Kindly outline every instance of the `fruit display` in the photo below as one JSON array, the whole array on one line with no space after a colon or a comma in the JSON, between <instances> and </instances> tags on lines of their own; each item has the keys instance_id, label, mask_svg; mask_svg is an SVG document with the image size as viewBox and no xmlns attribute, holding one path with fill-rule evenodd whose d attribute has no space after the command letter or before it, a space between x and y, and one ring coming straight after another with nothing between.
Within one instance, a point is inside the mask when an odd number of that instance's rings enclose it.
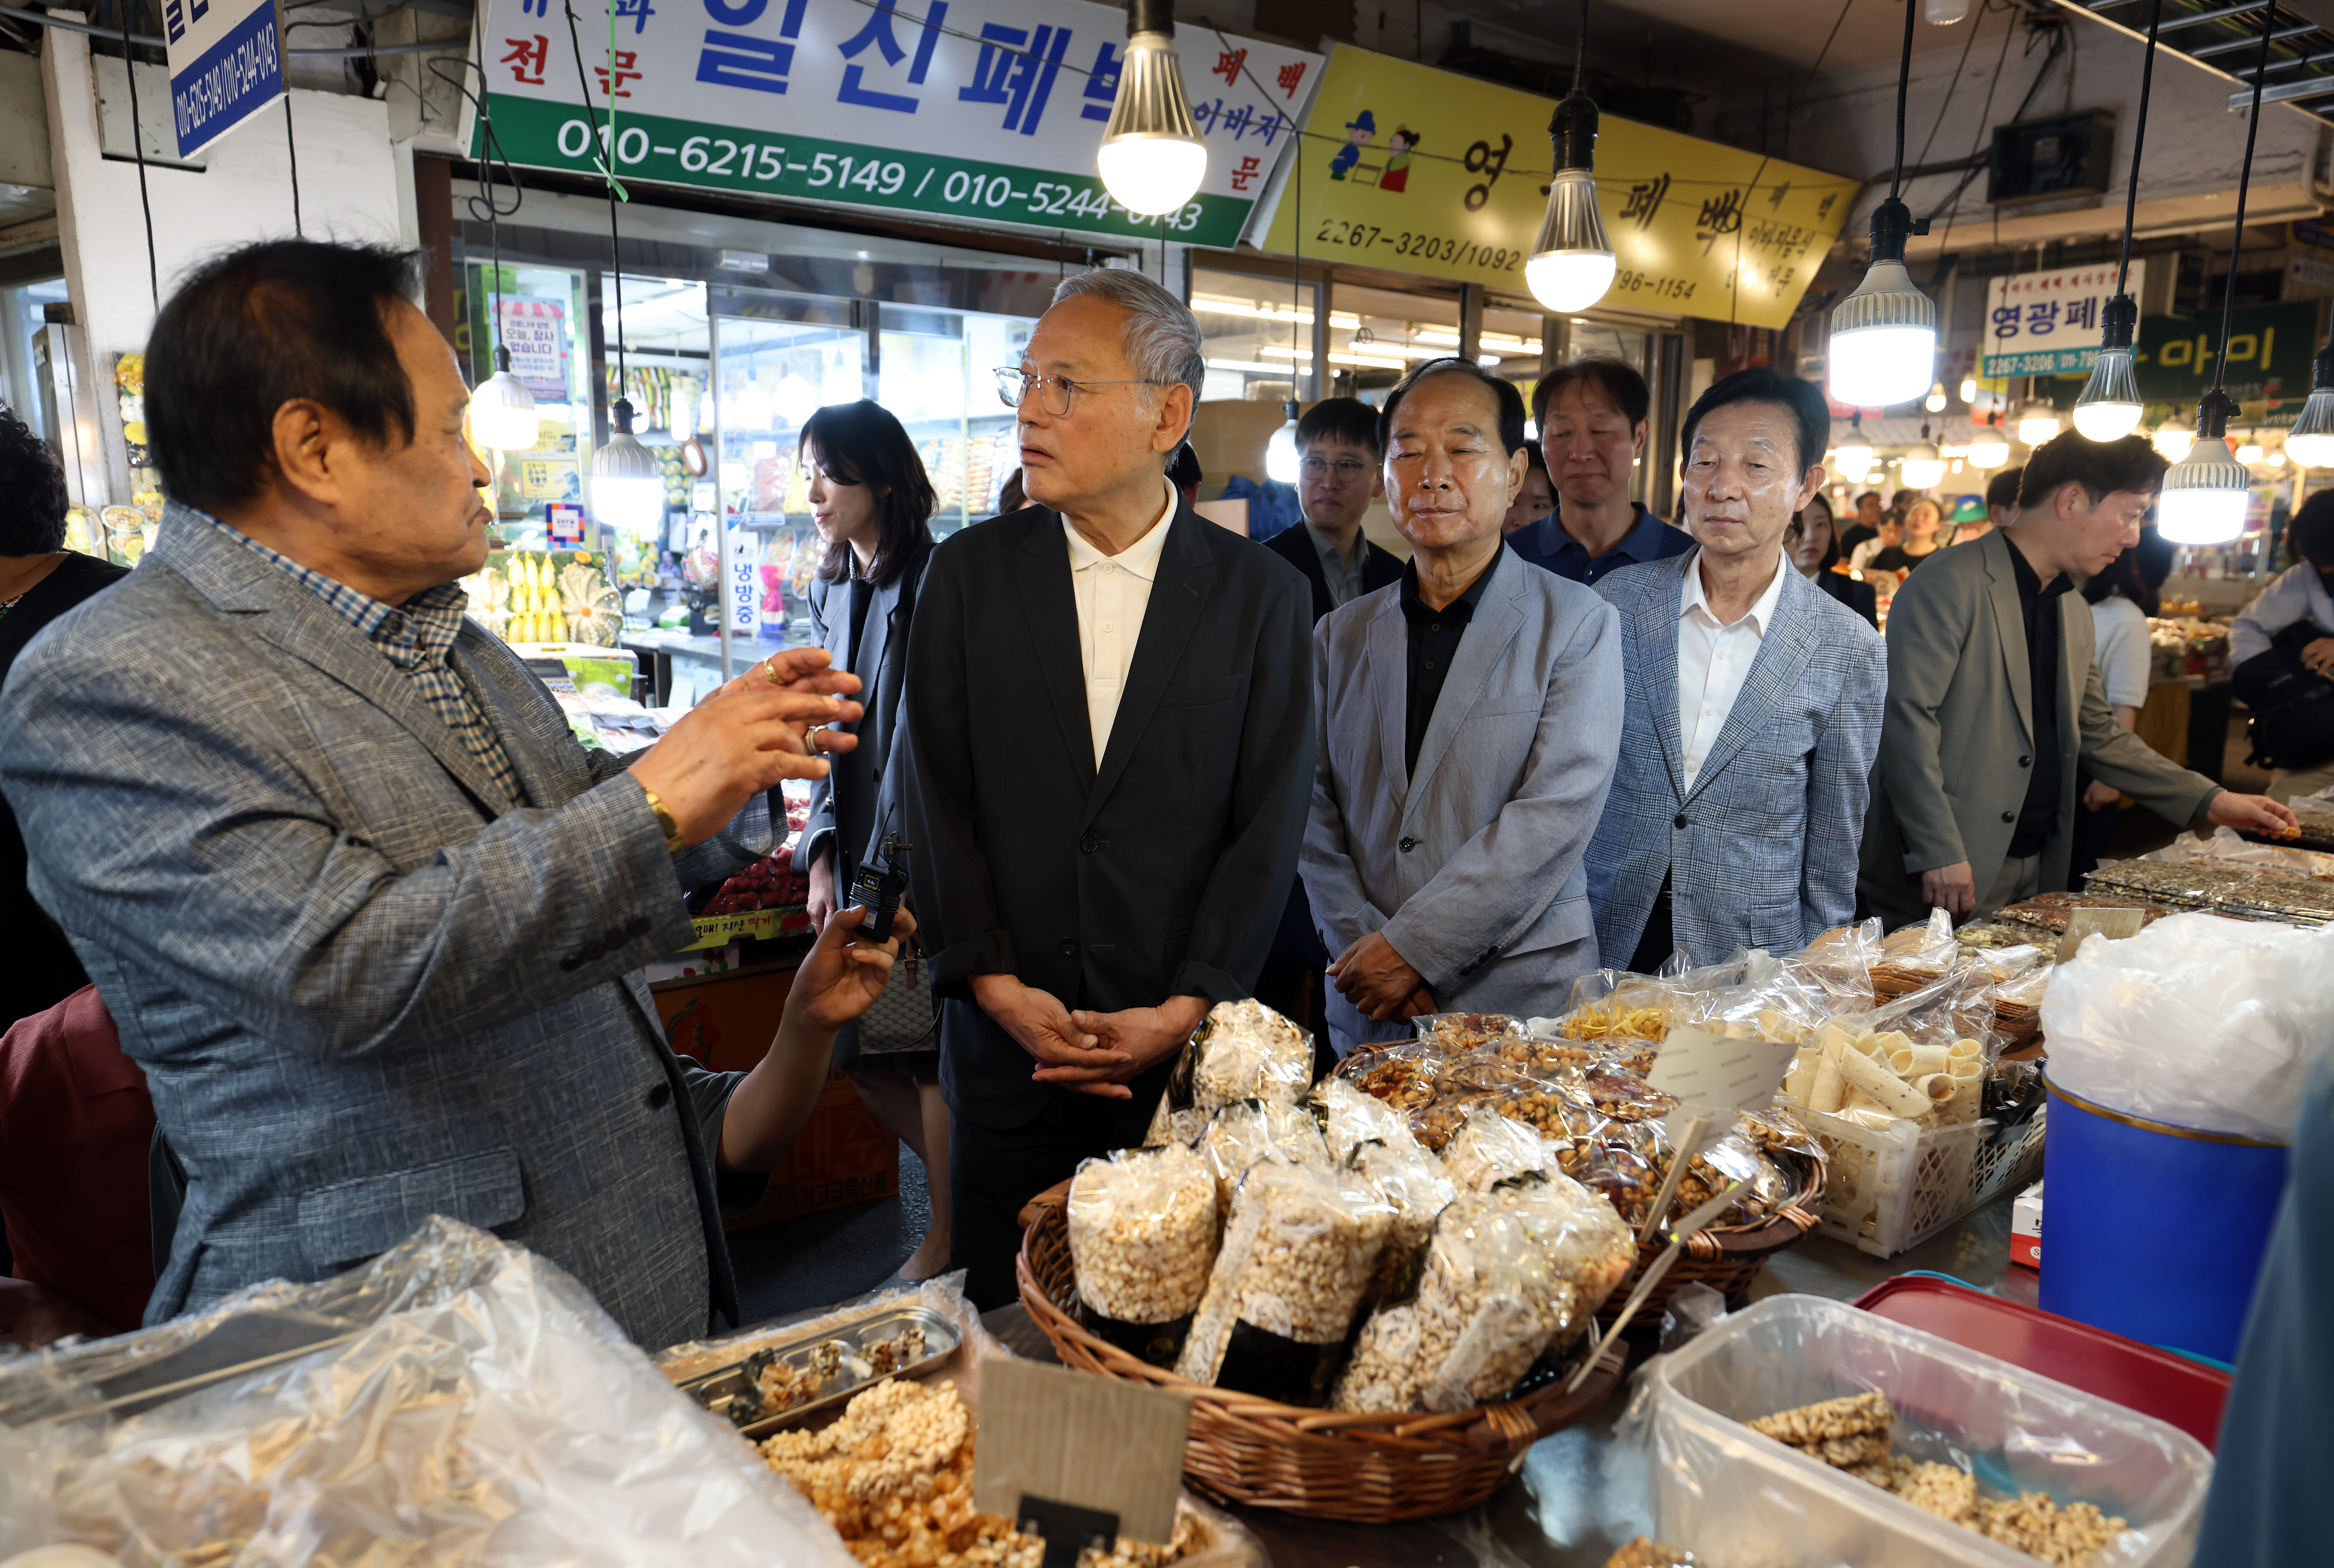
<instances>
[{"instance_id":1,"label":"fruit display","mask_svg":"<svg viewBox=\"0 0 2334 1568\"><path fill-rule=\"evenodd\" d=\"M556 553L513 553L464 582L471 598L471 614L484 626L510 643L576 642L606 647L614 647L622 625L622 600L589 552L575 552L566 566L559 566Z\"/></svg>"},{"instance_id":2,"label":"fruit display","mask_svg":"<svg viewBox=\"0 0 2334 1568\"><path fill-rule=\"evenodd\" d=\"M729 878L699 914L709 917L803 905L807 900L809 887L807 872L797 872L792 865L792 846L784 846Z\"/></svg>"}]
</instances>

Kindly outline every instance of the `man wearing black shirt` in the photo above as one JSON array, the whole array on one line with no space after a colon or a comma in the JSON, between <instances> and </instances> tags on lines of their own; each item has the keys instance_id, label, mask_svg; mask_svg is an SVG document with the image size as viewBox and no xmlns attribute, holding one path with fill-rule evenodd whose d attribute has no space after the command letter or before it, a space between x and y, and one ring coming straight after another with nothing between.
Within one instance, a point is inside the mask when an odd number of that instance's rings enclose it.
<instances>
[{"instance_id":1,"label":"man wearing black shirt","mask_svg":"<svg viewBox=\"0 0 2334 1568\"><path fill-rule=\"evenodd\" d=\"M1407 1019L1439 1009L1548 1016L1562 1010L1574 978L1598 965L1583 859L1610 786L1623 720L1619 616L1596 592L1528 563L1502 544L1501 523L1526 475L1522 399L1512 385L1456 359L1428 361L1394 390L1380 415L1388 506L1413 552L1396 592L1367 594L1330 614L1315 630L1318 765L1300 867L1312 912L1334 960L1324 1016L1336 1049L1408 1034Z\"/></svg>"},{"instance_id":2,"label":"man wearing black shirt","mask_svg":"<svg viewBox=\"0 0 2334 1568\"><path fill-rule=\"evenodd\" d=\"M2088 605L2068 592L2070 573L2097 574L2136 542L2165 466L2140 438L2098 444L2071 430L2040 447L2022 474L2018 510L2009 524L1964 547L1939 553L1898 592L1888 623L1889 692L1858 880L1860 903L1895 927L1942 906L1958 919L2067 886L2077 764L2182 826L2198 820L2252 830L2291 825L2291 813L2263 797L2234 795L2165 759L2113 720L2094 661L2094 634Z\"/></svg>"}]
</instances>

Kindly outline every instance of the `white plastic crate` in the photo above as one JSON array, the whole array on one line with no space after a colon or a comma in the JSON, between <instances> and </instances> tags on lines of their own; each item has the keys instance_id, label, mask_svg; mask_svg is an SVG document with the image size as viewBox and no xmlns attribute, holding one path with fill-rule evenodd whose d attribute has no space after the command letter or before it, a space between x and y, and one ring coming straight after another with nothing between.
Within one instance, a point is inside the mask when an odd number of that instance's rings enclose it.
<instances>
[{"instance_id":1,"label":"white plastic crate","mask_svg":"<svg viewBox=\"0 0 2334 1568\"><path fill-rule=\"evenodd\" d=\"M1909 1249L2040 1169L2044 1128L2040 1109L2032 1121L1996 1140L1996 1124L1988 1118L1960 1125L1924 1129L1902 1121L1881 1131L1839 1117L1801 1111L1796 1113L1825 1146L1829 1157L1820 1230L1875 1256L1890 1257Z\"/></svg>"},{"instance_id":2,"label":"white plastic crate","mask_svg":"<svg viewBox=\"0 0 2334 1568\"><path fill-rule=\"evenodd\" d=\"M2063 1505L2087 1501L2126 1521L2126 1533L2095 1560L2094 1568L2167 1568L2188 1563L2213 1461L2201 1444L2181 1430L2029 1371L1832 1300L1783 1294L1728 1315L1682 1349L1646 1364L1620 1436L1647 1447L1657 1535L1690 1544L1714 1568L2034 1568L2031 1559L1750 1430L1747 1420L1808 1403L1876 1389L1898 1412L1892 1436L1898 1454L1973 1470L1991 1496L2045 1492Z\"/></svg>"}]
</instances>

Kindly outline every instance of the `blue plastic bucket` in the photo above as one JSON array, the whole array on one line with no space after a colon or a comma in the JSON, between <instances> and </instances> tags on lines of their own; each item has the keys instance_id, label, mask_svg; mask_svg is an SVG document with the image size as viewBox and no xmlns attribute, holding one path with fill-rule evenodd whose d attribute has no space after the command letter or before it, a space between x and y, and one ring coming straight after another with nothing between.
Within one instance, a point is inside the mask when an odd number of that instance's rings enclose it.
<instances>
[{"instance_id":1,"label":"blue plastic bucket","mask_svg":"<svg viewBox=\"0 0 2334 1568\"><path fill-rule=\"evenodd\" d=\"M2143 1342L2230 1361L2235 1358L2289 1169L2289 1147L2230 1134L2194 1130L2115 1111L2070 1094L2053 1083L2045 1154L2045 1220L2040 1285L2040 1308Z\"/></svg>"}]
</instances>

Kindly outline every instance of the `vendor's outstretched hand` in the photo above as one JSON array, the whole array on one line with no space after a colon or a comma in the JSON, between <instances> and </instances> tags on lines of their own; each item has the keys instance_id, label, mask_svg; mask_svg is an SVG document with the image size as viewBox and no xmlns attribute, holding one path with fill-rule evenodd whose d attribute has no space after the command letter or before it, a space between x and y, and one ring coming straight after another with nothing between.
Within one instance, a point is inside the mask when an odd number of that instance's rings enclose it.
<instances>
[{"instance_id":1,"label":"vendor's outstretched hand","mask_svg":"<svg viewBox=\"0 0 2334 1568\"><path fill-rule=\"evenodd\" d=\"M800 649L774 655L695 707L628 770L643 788L656 793L674 819L685 844L702 842L724 828L750 798L788 778L817 779L828 773L827 755L853 749L857 738L851 732L820 728L815 737L806 733L813 725L855 722L864 710L847 697L861 688L857 676L830 669L825 649Z\"/></svg>"},{"instance_id":2,"label":"vendor's outstretched hand","mask_svg":"<svg viewBox=\"0 0 2334 1568\"><path fill-rule=\"evenodd\" d=\"M2243 795L2224 792L2214 796L2204 813L2210 822L2240 830L2279 835L2294 833L2300 829L2297 817L2286 805L2260 795Z\"/></svg>"},{"instance_id":3,"label":"vendor's outstretched hand","mask_svg":"<svg viewBox=\"0 0 2334 1568\"><path fill-rule=\"evenodd\" d=\"M871 911L855 905L837 911L827 919L817 942L798 967L786 1005L786 1012L810 1026L831 1033L860 1018L883 992L903 943L916 929L912 915L903 907L895 913L890 939L878 943L857 933Z\"/></svg>"}]
</instances>

